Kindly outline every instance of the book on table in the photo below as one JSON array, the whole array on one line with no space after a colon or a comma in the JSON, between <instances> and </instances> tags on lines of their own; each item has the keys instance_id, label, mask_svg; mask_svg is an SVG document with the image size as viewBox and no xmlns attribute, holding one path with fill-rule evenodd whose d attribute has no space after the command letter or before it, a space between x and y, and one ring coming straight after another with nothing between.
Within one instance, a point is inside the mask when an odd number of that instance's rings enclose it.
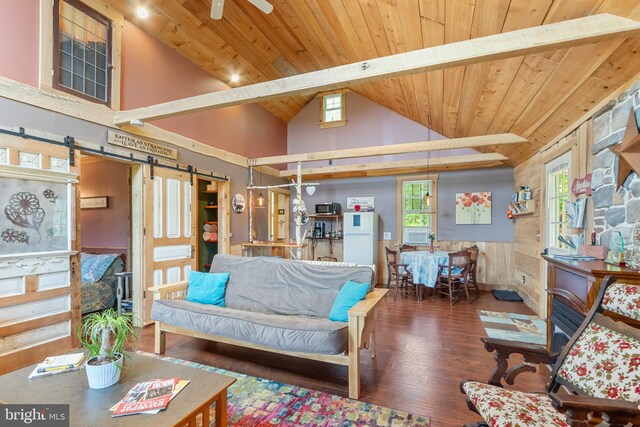
<instances>
[{"instance_id":1,"label":"book on table","mask_svg":"<svg viewBox=\"0 0 640 427\"><path fill-rule=\"evenodd\" d=\"M38 373L43 373L49 371L53 371L71 369L77 368L81 365L85 358L85 353L75 353L73 354L69 354L54 356L50 356L46 358L43 362L38 365L37 370Z\"/></svg>"},{"instance_id":2,"label":"book on table","mask_svg":"<svg viewBox=\"0 0 640 427\"><path fill-rule=\"evenodd\" d=\"M157 379L135 384L129 391L122 400L111 408L113 412L112 417L136 414L140 413L149 414L155 414L166 408L170 400L182 390L189 382L188 380L180 380L177 378L169 379Z\"/></svg>"}]
</instances>

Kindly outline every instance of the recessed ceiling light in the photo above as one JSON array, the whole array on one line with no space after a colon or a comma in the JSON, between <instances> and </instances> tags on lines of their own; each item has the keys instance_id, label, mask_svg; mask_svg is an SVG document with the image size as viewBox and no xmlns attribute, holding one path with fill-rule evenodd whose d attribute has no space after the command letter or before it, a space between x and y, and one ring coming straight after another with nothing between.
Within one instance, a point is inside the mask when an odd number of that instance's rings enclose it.
<instances>
[{"instance_id":1,"label":"recessed ceiling light","mask_svg":"<svg viewBox=\"0 0 640 427\"><path fill-rule=\"evenodd\" d=\"M149 16L149 11L144 7L139 7L136 11L137 16L141 19L147 19Z\"/></svg>"},{"instance_id":2,"label":"recessed ceiling light","mask_svg":"<svg viewBox=\"0 0 640 427\"><path fill-rule=\"evenodd\" d=\"M233 74L231 77L231 81L235 83L239 81L239 75L237 74Z\"/></svg>"}]
</instances>

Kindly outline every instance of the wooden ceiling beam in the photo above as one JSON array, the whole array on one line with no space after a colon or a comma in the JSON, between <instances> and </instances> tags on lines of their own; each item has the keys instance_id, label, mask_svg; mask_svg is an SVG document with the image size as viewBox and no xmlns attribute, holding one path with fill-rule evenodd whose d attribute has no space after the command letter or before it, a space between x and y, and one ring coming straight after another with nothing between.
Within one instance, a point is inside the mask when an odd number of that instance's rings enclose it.
<instances>
[{"instance_id":1,"label":"wooden ceiling beam","mask_svg":"<svg viewBox=\"0 0 640 427\"><path fill-rule=\"evenodd\" d=\"M477 63L538 52L587 44L611 38L629 37L640 33L640 22L608 14L601 14L582 18L447 44L340 66L289 77L172 101L145 107L122 111L115 114L115 124L120 125L135 119L149 121L203 110L264 101L281 97L342 88L354 84Z\"/></svg>"},{"instance_id":2,"label":"wooden ceiling beam","mask_svg":"<svg viewBox=\"0 0 640 427\"><path fill-rule=\"evenodd\" d=\"M477 168L478 164L491 163L495 166L509 159L498 153L485 153L481 154L462 155L403 161L379 162L362 164L344 165L302 169L302 174L306 179L310 179L309 176L316 178L320 176L333 177L338 177L346 175L353 176L361 176L365 175L370 176L372 172L378 172L378 175L391 175L401 173L399 170L423 170L436 171L445 170L455 166L464 166L457 169L468 169ZM282 178L289 178L295 176L297 172L296 168L279 172Z\"/></svg>"},{"instance_id":3,"label":"wooden ceiling beam","mask_svg":"<svg viewBox=\"0 0 640 427\"><path fill-rule=\"evenodd\" d=\"M264 157L249 160L250 164L257 166L310 161L329 160L387 155L444 150L449 150L465 148L473 148L490 145L512 144L526 142L526 139L511 133L506 134L488 135L451 139L415 142L381 146L375 146L347 149L305 153Z\"/></svg>"}]
</instances>

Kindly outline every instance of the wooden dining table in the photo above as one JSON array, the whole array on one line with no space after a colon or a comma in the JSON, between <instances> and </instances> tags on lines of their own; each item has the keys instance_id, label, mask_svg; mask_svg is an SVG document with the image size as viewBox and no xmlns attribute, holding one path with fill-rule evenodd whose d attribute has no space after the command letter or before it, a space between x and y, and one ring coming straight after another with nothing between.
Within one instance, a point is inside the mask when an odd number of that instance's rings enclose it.
<instances>
[{"instance_id":1,"label":"wooden dining table","mask_svg":"<svg viewBox=\"0 0 640 427\"><path fill-rule=\"evenodd\" d=\"M407 264L407 269L412 275L414 284L418 287L418 298L422 300L422 286L434 288L438 277L439 265L447 265L449 261L449 253L445 251L437 251L433 252L427 251L407 251L400 253L400 264Z\"/></svg>"}]
</instances>

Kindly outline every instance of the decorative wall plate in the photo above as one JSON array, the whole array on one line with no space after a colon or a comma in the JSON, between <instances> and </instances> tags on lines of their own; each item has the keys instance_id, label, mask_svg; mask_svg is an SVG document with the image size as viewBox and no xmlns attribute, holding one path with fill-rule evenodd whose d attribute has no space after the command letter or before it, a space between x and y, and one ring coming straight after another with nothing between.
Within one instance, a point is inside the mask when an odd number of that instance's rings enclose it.
<instances>
[{"instance_id":1,"label":"decorative wall plate","mask_svg":"<svg viewBox=\"0 0 640 427\"><path fill-rule=\"evenodd\" d=\"M238 193L233 196L232 201L232 208L234 212L239 214L245 211L245 199L243 195Z\"/></svg>"}]
</instances>

